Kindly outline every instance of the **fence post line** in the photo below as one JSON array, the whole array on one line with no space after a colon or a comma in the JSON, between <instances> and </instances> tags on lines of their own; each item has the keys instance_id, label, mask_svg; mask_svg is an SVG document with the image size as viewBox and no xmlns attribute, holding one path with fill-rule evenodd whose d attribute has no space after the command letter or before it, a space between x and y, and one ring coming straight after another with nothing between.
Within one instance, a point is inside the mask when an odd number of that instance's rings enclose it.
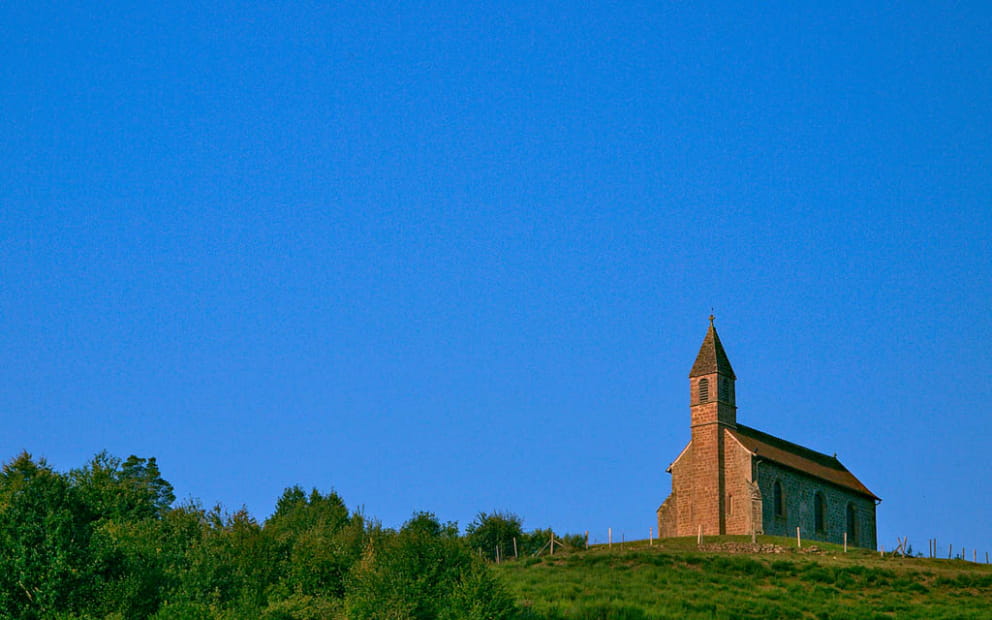
<instances>
[{"instance_id":1,"label":"fence post line","mask_svg":"<svg viewBox=\"0 0 992 620\"><path fill-rule=\"evenodd\" d=\"M797 525L796 530L797 548L801 548L801 544L800 527L798 526Z\"/></svg>"},{"instance_id":2,"label":"fence post line","mask_svg":"<svg viewBox=\"0 0 992 620\"><path fill-rule=\"evenodd\" d=\"M847 553L847 532L845 531L843 535L844 554L845 553Z\"/></svg>"},{"instance_id":3,"label":"fence post line","mask_svg":"<svg viewBox=\"0 0 992 620\"><path fill-rule=\"evenodd\" d=\"M702 525L700 524L698 525L697 540L697 545L701 545L702 543Z\"/></svg>"},{"instance_id":4,"label":"fence post line","mask_svg":"<svg viewBox=\"0 0 992 620\"><path fill-rule=\"evenodd\" d=\"M612 550L612 528L608 528L608 548Z\"/></svg>"},{"instance_id":5,"label":"fence post line","mask_svg":"<svg viewBox=\"0 0 992 620\"><path fill-rule=\"evenodd\" d=\"M514 559L518 559L518 552L517 541L516 537L513 537L514 558Z\"/></svg>"}]
</instances>

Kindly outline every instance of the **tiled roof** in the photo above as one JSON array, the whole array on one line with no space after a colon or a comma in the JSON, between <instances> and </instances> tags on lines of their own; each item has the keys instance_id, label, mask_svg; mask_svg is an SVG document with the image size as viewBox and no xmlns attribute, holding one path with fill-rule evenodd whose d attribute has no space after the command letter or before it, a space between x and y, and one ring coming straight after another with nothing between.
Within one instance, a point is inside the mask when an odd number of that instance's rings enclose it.
<instances>
[{"instance_id":1,"label":"tiled roof","mask_svg":"<svg viewBox=\"0 0 992 620\"><path fill-rule=\"evenodd\" d=\"M834 457L823 454L748 427L738 424L735 430L730 430L731 434L748 450L763 459L771 461L877 500L879 498L866 487Z\"/></svg>"},{"instance_id":2,"label":"tiled roof","mask_svg":"<svg viewBox=\"0 0 992 620\"><path fill-rule=\"evenodd\" d=\"M713 319L711 315L709 327L696 359L690 372L689 377L718 373L728 376L735 380L736 378L728 358L713 324Z\"/></svg>"}]
</instances>

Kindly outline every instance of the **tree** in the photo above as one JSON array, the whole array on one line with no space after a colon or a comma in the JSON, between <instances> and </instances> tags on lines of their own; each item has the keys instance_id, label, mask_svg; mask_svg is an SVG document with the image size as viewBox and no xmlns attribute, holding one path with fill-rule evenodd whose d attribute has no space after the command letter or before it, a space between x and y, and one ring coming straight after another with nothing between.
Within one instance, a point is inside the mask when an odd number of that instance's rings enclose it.
<instances>
[{"instance_id":1,"label":"tree","mask_svg":"<svg viewBox=\"0 0 992 620\"><path fill-rule=\"evenodd\" d=\"M84 467L70 472L69 477L85 502L98 518L120 521L147 518L161 518L169 509L175 499L172 485L162 478L155 457L146 459L131 455L123 462L104 451L98 454Z\"/></svg>"},{"instance_id":2,"label":"tree","mask_svg":"<svg viewBox=\"0 0 992 620\"><path fill-rule=\"evenodd\" d=\"M402 620L450 619L497 620L510 617L515 611L512 600L483 563L459 536L456 523L441 524L431 513L417 513L397 532L375 529L361 561L355 568L346 600L347 615L351 619Z\"/></svg>"},{"instance_id":3,"label":"tree","mask_svg":"<svg viewBox=\"0 0 992 620\"><path fill-rule=\"evenodd\" d=\"M278 579L277 558L273 544L262 534L261 525L243 508L231 515L223 515L219 506L209 511L200 511L200 536L190 547L176 585L173 591L173 603L180 607L201 605L213 608L236 611L239 617L256 616L267 603L267 590Z\"/></svg>"},{"instance_id":4,"label":"tree","mask_svg":"<svg viewBox=\"0 0 992 620\"><path fill-rule=\"evenodd\" d=\"M491 513L479 512L475 519L466 529L468 543L472 549L481 550L483 556L491 560L497 559L497 552L499 558L506 558L514 552L514 538L523 543L522 519L512 513L495 511Z\"/></svg>"},{"instance_id":5,"label":"tree","mask_svg":"<svg viewBox=\"0 0 992 620\"><path fill-rule=\"evenodd\" d=\"M155 458L146 459L131 455L124 462L104 451L96 455L84 467L70 471L66 478L85 509L85 519L91 535L88 552L90 557L89 570L95 579L95 592L88 605L92 612L101 616L118 612L125 617L146 617L156 610L169 582L166 578L168 563L177 559L166 542L170 539L164 518L175 498L172 487L160 474Z\"/></svg>"},{"instance_id":6,"label":"tree","mask_svg":"<svg viewBox=\"0 0 992 620\"><path fill-rule=\"evenodd\" d=\"M360 514L350 515L343 500L334 492L324 495L314 488L308 497L298 485L285 490L277 504L276 511L264 524L264 534L274 542L279 557L281 578L280 587L284 594L295 593L311 596L343 598L346 576L361 555L364 538L364 520Z\"/></svg>"},{"instance_id":7,"label":"tree","mask_svg":"<svg viewBox=\"0 0 992 620\"><path fill-rule=\"evenodd\" d=\"M64 476L52 470L43 459L36 462L25 452L3 466L0 472L0 616L27 619L47 617L80 609L92 590L92 576L87 552L90 532L88 526L89 516L77 493Z\"/></svg>"}]
</instances>

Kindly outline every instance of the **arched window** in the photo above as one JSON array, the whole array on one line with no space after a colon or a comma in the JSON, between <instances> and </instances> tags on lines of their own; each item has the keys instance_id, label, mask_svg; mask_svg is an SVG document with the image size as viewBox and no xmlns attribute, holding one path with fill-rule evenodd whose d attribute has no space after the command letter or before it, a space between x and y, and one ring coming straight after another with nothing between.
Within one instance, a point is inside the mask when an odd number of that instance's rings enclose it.
<instances>
[{"instance_id":1,"label":"arched window","mask_svg":"<svg viewBox=\"0 0 992 620\"><path fill-rule=\"evenodd\" d=\"M848 503L846 510L847 531L848 543L853 545L857 545L857 521L855 509L852 503Z\"/></svg>"},{"instance_id":2,"label":"arched window","mask_svg":"<svg viewBox=\"0 0 992 620\"><path fill-rule=\"evenodd\" d=\"M773 487L774 513L776 517L785 517L785 507L782 486L780 482L776 480Z\"/></svg>"},{"instance_id":3,"label":"arched window","mask_svg":"<svg viewBox=\"0 0 992 620\"><path fill-rule=\"evenodd\" d=\"M709 398L709 383L708 379L704 378L700 380L698 384L699 402L703 403L708 402Z\"/></svg>"},{"instance_id":4,"label":"arched window","mask_svg":"<svg viewBox=\"0 0 992 620\"><path fill-rule=\"evenodd\" d=\"M825 522L825 515L826 509L824 496L821 492L817 492L814 497L814 514L815 530L822 533L826 531Z\"/></svg>"}]
</instances>

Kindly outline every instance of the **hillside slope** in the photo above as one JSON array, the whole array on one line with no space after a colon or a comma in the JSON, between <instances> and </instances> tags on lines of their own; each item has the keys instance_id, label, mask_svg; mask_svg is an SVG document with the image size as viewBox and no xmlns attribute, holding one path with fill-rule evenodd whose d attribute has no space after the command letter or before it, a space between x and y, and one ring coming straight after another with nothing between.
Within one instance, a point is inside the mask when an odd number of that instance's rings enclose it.
<instances>
[{"instance_id":1,"label":"hillside slope","mask_svg":"<svg viewBox=\"0 0 992 620\"><path fill-rule=\"evenodd\" d=\"M845 554L838 546L822 544L799 551L789 540L761 537L765 553L742 553L716 549L741 550L746 540L730 537L710 540L700 551L692 539L669 540L649 546L645 541L550 556L505 562L495 568L530 618L593 620L645 620L673 618L992 618L992 566L959 561L882 557L876 552L857 549Z\"/></svg>"}]
</instances>

